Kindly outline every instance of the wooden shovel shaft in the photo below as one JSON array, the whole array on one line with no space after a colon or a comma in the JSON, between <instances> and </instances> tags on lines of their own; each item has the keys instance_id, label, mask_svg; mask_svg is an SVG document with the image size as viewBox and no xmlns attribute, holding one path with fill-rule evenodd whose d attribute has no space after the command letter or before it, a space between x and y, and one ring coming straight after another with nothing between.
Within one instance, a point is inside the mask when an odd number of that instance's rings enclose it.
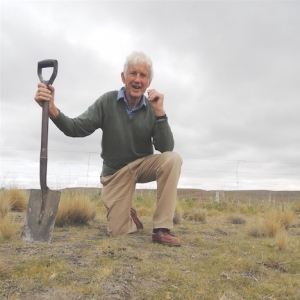
<instances>
[{"instance_id":1,"label":"wooden shovel shaft","mask_svg":"<svg viewBox=\"0 0 300 300\"><path fill-rule=\"evenodd\" d=\"M41 189L43 192L47 192L48 187L47 186L47 171L48 151L48 131L49 117L48 119L49 111L49 102L47 101L43 101L42 119L41 140L40 161L40 183Z\"/></svg>"},{"instance_id":2,"label":"wooden shovel shaft","mask_svg":"<svg viewBox=\"0 0 300 300\"><path fill-rule=\"evenodd\" d=\"M47 101L43 101L42 118L41 140L40 162L40 183L42 194L42 198L41 209L39 218L39 222L40 224L45 210L45 204L47 197L48 188L47 183L47 172L48 150L48 132L49 116L48 118L49 112L49 102Z\"/></svg>"}]
</instances>

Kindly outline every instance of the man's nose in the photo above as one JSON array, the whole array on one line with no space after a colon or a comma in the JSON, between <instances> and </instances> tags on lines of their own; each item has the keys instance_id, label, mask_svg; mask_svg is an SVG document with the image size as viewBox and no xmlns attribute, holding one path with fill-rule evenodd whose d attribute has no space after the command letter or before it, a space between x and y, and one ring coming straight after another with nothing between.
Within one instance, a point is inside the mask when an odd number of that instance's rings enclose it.
<instances>
[{"instance_id":1,"label":"man's nose","mask_svg":"<svg viewBox=\"0 0 300 300\"><path fill-rule=\"evenodd\" d=\"M134 79L136 81L141 81L141 77L139 73L137 73Z\"/></svg>"}]
</instances>

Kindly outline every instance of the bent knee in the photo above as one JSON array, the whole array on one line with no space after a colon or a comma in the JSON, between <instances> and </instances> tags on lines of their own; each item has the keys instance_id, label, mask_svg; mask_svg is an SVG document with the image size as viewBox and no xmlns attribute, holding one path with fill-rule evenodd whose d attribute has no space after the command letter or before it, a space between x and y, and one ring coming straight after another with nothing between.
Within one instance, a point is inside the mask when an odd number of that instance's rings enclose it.
<instances>
[{"instance_id":1,"label":"bent knee","mask_svg":"<svg viewBox=\"0 0 300 300\"><path fill-rule=\"evenodd\" d=\"M166 162L167 161L168 161L182 165L183 161L180 155L176 152L170 151L168 151L161 154L165 157Z\"/></svg>"}]
</instances>

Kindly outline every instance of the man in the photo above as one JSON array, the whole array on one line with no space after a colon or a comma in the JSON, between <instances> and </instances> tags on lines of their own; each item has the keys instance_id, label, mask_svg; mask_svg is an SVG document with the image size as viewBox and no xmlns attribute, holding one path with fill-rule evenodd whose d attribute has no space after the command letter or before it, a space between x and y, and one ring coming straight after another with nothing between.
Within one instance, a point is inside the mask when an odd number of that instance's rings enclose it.
<instances>
[{"instance_id":1,"label":"man","mask_svg":"<svg viewBox=\"0 0 300 300\"><path fill-rule=\"evenodd\" d=\"M84 137L90 135L97 129L101 128L103 132L101 145L102 149L103 166L100 180L103 186L101 199L107 210L108 231L111 236L131 233L143 228L143 224L138 218L135 210L132 206L132 197L135 190L136 183L142 183L157 181L157 204L153 219L153 226L152 241L172 246L180 246L180 239L171 233L177 197L177 186L181 170L182 160L178 154L172 151L174 147L173 137L164 108L164 96L153 89L147 90L148 98L144 95L153 78L153 69L151 59L142 52L135 51L127 57L121 77L124 85L119 91L110 91L99 97L84 113L73 119L66 116L55 106L54 101L55 88L50 85L48 90L44 84L39 83L35 99L41 106L43 100L49 101L49 115L54 123L65 135L73 137ZM160 153L154 154L153 145Z\"/></svg>"}]
</instances>

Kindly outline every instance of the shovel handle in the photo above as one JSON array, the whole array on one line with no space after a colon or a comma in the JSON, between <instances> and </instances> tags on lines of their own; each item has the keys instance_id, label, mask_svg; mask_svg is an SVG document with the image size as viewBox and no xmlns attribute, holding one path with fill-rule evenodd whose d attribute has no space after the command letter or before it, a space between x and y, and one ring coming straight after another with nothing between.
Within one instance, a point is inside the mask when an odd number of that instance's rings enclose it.
<instances>
[{"instance_id":1,"label":"shovel handle","mask_svg":"<svg viewBox=\"0 0 300 300\"><path fill-rule=\"evenodd\" d=\"M56 60L50 59L46 59L48 60L45 60L38 62L38 75L41 82L48 86L49 85L53 83L56 77L58 68L58 61ZM45 68L49 68L47 67L51 67L53 68L53 72L49 80L44 80L42 74L42 69Z\"/></svg>"},{"instance_id":2,"label":"shovel handle","mask_svg":"<svg viewBox=\"0 0 300 300\"><path fill-rule=\"evenodd\" d=\"M40 163L40 184L43 195L45 195L48 189L47 184L47 164L48 156L47 158L48 148L48 134L49 112L49 101L43 101L42 106L42 121L41 140ZM58 68L58 64L57 60L49 59L38 62L38 75L41 82L48 86L53 83L56 77ZM53 72L49 80L44 80L42 76L42 68L53 67Z\"/></svg>"}]
</instances>

